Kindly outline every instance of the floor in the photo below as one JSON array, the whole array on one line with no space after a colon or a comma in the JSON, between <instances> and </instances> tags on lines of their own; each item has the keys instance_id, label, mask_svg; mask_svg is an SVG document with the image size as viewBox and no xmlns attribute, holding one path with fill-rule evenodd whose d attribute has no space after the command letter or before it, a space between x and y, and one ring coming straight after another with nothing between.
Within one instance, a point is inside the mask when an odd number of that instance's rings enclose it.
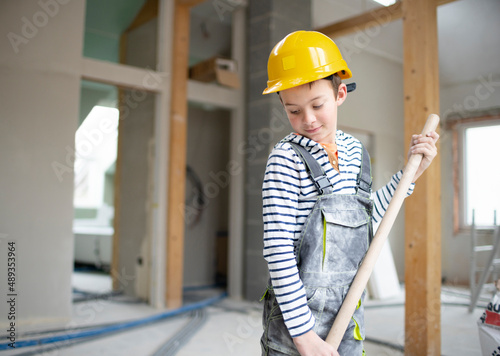
<instances>
[{"instance_id":1,"label":"floor","mask_svg":"<svg viewBox=\"0 0 500 356\"><path fill-rule=\"evenodd\" d=\"M221 297L222 290L212 288L189 290L185 291L186 305L197 305L192 303L202 303L211 298L218 300L204 308L172 316L165 312L161 313L145 304L119 295L108 294L102 299L95 298L96 294L108 293L112 288L109 276L91 273L74 273L73 284L75 290L72 322L40 334L37 330L26 330L26 334L19 341L43 338L47 344L42 346L17 348L11 355L69 355L73 356L102 355L112 356L143 355L153 356L166 355L188 356L229 355L247 356L260 354L259 339L262 331L261 322L261 305L257 302L237 301ZM443 287L442 300L442 355L456 355L481 356L477 321L492 294L481 296L480 306L469 314L467 310L468 290L456 287ZM404 293L396 298L382 301L366 300L366 334L365 349L368 356L403 355L402 348L404 344ZM144 324L137 327L130 327L139 321ZM124 331L110 331L128 326ZM101 330L95 331L96 324L102 326ZM79 338L86 335L91 337Z\"/></svg>"}]
</instances>

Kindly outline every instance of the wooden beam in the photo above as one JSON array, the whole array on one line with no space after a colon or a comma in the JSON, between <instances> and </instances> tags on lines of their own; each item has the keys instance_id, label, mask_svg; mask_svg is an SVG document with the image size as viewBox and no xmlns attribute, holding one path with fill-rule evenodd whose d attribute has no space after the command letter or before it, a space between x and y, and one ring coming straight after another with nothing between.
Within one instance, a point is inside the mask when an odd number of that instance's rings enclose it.
<instances>
[{"instance_id":1,"label":"wooden beam","mask_svg":"<svg viewBox=\"0 0 500 356\"><path fill-rule=\"evenodd\" d=\"M391 22L402 17L401 0L392 5L387 7L380 7L373 10L351 18L316 29L318 31L323 33L328 36L333 38L342 36L357 32L364 29L382 25L386 23Z\"/></svg>"},{"instance_id":2,"label":"wooden beam","mask_svg":"<svg viewBox=\"0 0 500 356\"><path fill-rule=\"evenodd\" d=\"M419 179L413 195L407 199L405 206L405 285L406 291L405 320L405 355L441 355L441 345L440 320L441 264L441 225L440 160L438 155L425 173ZM437 28L437 0L404 0L402 8L403 15L404 85L405 147L409 146L411 135L420 131L430 113L439 113L439 88Z\"/></svg>"},{"instance_id":3,"label":"wooden beam","mask_svg":"<svg viewBox=\"0 0 500 356\"><path fill-rule=\"evenodd\" d=\"M188 72L190 15L190 7L180 1L176 1L174 13L174 29L172 73L172 82L170 124L169 172L167 206L168 206L167 219L166 298L166 304L168 308L176 308L182 305L183 272L184 254L184 211L186 164L187 118L187 94Z\"/></svg>"},{"instance_id":4,"label":"wooden beam","mask_svg":"<svg viewBox=\"0 0 500 356\"><path fill-rule=\"evenodd\" d=\"M378 26L381 26L385 24L396 20L402 18L403 14L402 9L402 2L406 0L401 0L390 6L386 7L379 7L375 9L347 19L339 22L317 28L316 31L319 31L332 38L339 37ZM442 5L457 0L437 0L437 5Z\"/></svg>"},{"instance_id":5,"label":"wooden beam","mask_svg":"<svg viewBox=\"0 0 500 356\"><path fill-rule=\"evenodd\" d=\"M139 27L153 19L158 17L159 9L159 0L148 0L143 6L131 24L125 31L128 32L138 27ZM192 7L204 2L206 0L178 0L177 2L181 5Z\"/></svg>"}]
</instances>

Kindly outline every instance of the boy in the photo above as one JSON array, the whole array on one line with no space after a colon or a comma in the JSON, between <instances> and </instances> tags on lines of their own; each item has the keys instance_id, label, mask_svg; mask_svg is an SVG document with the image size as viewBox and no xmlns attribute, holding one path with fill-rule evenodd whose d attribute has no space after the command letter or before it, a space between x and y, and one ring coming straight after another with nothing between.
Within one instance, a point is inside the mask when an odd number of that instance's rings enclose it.
<instances>
[{"instance_id":1,"label":"boy","mask_svg":"<svg viewBox=\"0 0 500 356\"><path fill-rule=\"evenodd\" d=\"M268 85L263 94L277 93L294 131L277 144L269 155L263 186L264 254L270 273L270 285L266 291L263 320L264 331L261 341L263 355L363 355L364 326L362 298L339 347L338 351L324 341L367 249L372 235L371 220L380 221L402 175L402 171L395 174L387 185L372 194L369 156L357 139L337 129L337 108L345 101L349 88L340 81L351 77L351 73L334 42L323 34L312 31L297 31L288 35L273 48L268 61ZM409 154L425 155L413 181L421 175L438 153L435 144L439 136L434 131L426 136L413 135ZM316 178L316 183L310 178L311 164L303 164L307 156L312 157L326 174L328 180Z\"/></svg>"}]
</instances>

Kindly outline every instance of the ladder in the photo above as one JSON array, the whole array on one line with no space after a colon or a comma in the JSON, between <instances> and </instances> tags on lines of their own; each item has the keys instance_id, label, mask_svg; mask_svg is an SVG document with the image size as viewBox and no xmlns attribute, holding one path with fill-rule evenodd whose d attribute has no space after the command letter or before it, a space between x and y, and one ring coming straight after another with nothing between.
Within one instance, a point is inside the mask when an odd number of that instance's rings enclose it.
<instances>
[{"instance_id":1,"label":"ladder","mask_svg":"<svg viewBox=\"0 0 500 356\"><path fill-rule=\"evenodd\" d=\"M494 227L491 244L478 244L477 228L475 222L475 212L473 209L472 213L471 236L470 276L470 282L471 298L468 311L471 313L475 307L480 294L484 285L492 273L493 275L493 283L497 278L497 267L500 267L500 258L496 258L500 249L500 227L496 223L496 210L494 213ZM478 261L477 254L490 251L488 259L480 258L485 261L484 267L478 267L477 264ZM476 284L477 274L481 273L478 281Z\"/></svg>"}]
</instances>

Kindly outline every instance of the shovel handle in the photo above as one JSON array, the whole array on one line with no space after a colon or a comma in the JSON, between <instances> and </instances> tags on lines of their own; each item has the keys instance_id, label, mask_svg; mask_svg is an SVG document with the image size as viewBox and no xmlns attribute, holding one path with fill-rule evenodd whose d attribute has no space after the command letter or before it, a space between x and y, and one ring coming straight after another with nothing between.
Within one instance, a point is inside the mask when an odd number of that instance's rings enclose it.
<instances>
[{"instance_id":1,"label":"shovel handle","mask_svg":"<svg viewBox=\"0 0 500 356\"><path fill-rule=\"evenodd\" d=\"M326 342L338 349L341 341L364 290L392 226L396 218L423 157L422 153L410 157L407 164L404 169L403 175L399 183L375 235L352 283L327 337ZM436 129L439 123L439 116L434 114L430 114L422 131L422 136Z\"/></svg>"}]
</instances>

